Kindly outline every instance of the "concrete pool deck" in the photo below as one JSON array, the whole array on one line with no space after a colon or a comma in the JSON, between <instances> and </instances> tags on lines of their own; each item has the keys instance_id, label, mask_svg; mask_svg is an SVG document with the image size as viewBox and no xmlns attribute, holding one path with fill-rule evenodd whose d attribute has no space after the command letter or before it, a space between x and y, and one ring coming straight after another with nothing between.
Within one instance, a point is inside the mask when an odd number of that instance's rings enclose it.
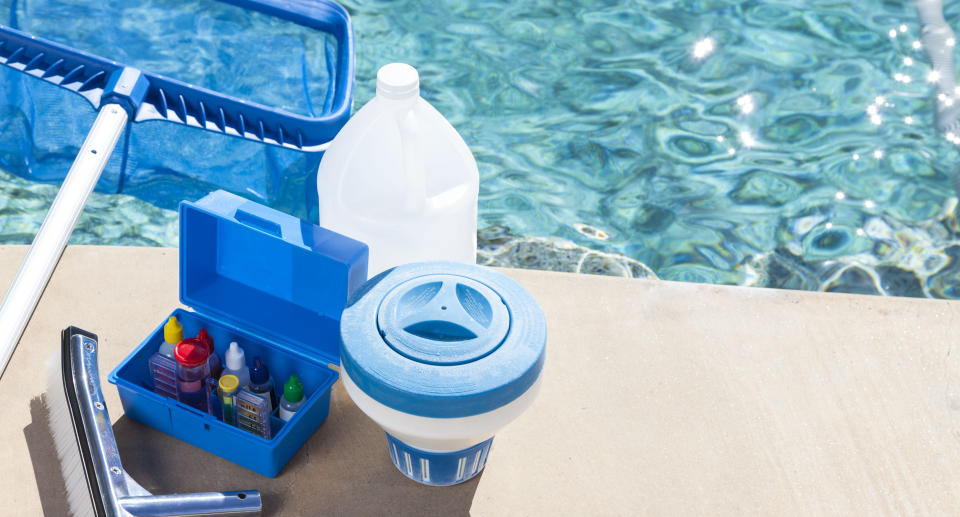
<instances>
[{"instance_id":1,"label":"concrete pool deck","mask_svg":"<svg viewBox=\"0 0 960 517\"><path fill-rule=\"evenodd\" d=\"M100 372L124 466L140 484L157 493L215 490L260 489L266 515L375 514L427 515L688 514L948 514L960 507L960 370L960 302L875 297L691 284L519 270L502 270L532 291L547 315L549 333L543 390L530 410L498 434L486 470L472 481L451 488L425 488L406 479L390 463L383 432L354 406L338 383L334 386L330 416L276 479L265 478L124 417L115 387L106 382L106 374L178 304L177 249L69 246L0 384L0 463L5 480L0 486L4 507L23 515L64 514L63 488L40 397L46 386L45 362L58 347L60 329L72 324L100 334ZM26 250L26 246L0 246L0 292L5 290Z\"/></svg>"}]
</instances>

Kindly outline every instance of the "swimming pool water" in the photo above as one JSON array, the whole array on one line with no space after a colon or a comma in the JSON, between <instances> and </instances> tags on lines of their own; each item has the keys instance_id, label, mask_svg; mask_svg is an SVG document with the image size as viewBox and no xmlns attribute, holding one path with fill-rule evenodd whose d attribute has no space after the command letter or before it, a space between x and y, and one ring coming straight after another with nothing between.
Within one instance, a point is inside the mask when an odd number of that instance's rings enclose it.
<instances>
[{"instance_id":1,"label":"swimming pool water","mask_svg":"<svg viewBox=\"0 0 960 517\"><path fill-rule=\"evenodd\" d=\"M177 212L159 208L131 196L94 193L89 200L70 239L71 244L98 244L154 246L178 246L178 229ZM3 194L0 198L0 244L28 244L40 227L44 215L57 193L58 186L27 181L0 169L0 185L3 189Z\"/></svg>"},{"instance_id":2,"label":"swimming pool water","mask_svg":"<svg viewBox=\"0 0 960 517\"><path fill-rule=\"evenodd\" d=\"M917 45L919 25L912 2L856 1L732 1L708 0L575 2L522 0L515 2L344 1L353 18L357 53L357 108L372 98L377 67L392 61L406 61L420 70L422 94L454 123L474 152L481 172L480 229L483 260L493 263L643 276L646 264L662 279L913 296L960 297L960 246L954 178L960 153L934 129L928 60ZM121 196L103 196L97 217L84 217L74 241L175 245L174 200L150 200L159 208ZM30 225L38 226L45 206L14 201L0 209L0 239L27 243ZM2 176L3 190L49 188ZM281 199L277 207L302 216L304 206ZM177 195L194 195L211 186L185 184ZM949 5L946 18L956 28L960 11Z\"/></svg>"}]
</instances>

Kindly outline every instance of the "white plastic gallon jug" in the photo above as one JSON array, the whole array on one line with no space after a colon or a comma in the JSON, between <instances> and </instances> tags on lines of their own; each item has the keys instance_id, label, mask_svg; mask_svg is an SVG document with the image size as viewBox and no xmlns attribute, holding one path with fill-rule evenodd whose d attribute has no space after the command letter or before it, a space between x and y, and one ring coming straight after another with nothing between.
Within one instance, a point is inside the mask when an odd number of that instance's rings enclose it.
<instances>
[{"instance_id":1,"label":"white plastic gallon jug","mask_svg":"<svg viewBox=\"0 0 960 517\"><path fill-rule=\"evenodd\" d=\"M476 163L464 140L442 115L419 95L419 78L416 69L406 64L392 63L378 70L376 96L352 117L335 138L323 158L318 170L319 225L366 243L369 247L369 277L401 264L434 260L446 260L474 264L476 259L476 235L479 177Z\"/></svg>"}]
</instances>

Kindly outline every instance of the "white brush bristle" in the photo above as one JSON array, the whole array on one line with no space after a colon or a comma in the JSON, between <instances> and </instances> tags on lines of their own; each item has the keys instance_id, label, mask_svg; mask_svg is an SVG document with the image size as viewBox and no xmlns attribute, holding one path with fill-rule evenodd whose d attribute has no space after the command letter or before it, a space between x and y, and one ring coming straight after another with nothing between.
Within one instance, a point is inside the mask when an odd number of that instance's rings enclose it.
<instances>
[{"instance_id":1,"label":"white brush bristle","mask_svg":"<svg viewBox=\"0 0 960 517\"><path fill-rule=\"evenodd\" d=\"M59 351L47 361L48 385L45 399L49 417L49 425L64 481L67 501L71 514L77 517L95 516L95 510L90 496L81 456L70 414L70 408L64 391L61 362L61 355Z\"/></svg>"}]
</instances>

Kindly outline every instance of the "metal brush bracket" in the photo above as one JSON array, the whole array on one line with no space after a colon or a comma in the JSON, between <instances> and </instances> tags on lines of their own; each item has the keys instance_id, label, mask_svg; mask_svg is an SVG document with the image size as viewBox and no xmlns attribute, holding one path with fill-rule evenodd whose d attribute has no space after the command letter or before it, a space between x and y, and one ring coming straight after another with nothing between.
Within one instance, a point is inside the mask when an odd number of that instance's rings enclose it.
<instances>
[{"instance_id":1,"label":"metal brush bracket","mask_svg":"<svg viewBox=\"0 0 960 517\"><path fill-rule=\"evenodd\" d=\"M236 516L259 515L261 511L261 496L257 490L164 495L152 495L123 470L110 420L100 386L97 362L97 342L95 336L71 327L65 331L62 354L63 379L79 444L93 501L98 515L112 516ZM75 394L76 400L70 400L71 394Z\"/></svg>"}]
</instances>

